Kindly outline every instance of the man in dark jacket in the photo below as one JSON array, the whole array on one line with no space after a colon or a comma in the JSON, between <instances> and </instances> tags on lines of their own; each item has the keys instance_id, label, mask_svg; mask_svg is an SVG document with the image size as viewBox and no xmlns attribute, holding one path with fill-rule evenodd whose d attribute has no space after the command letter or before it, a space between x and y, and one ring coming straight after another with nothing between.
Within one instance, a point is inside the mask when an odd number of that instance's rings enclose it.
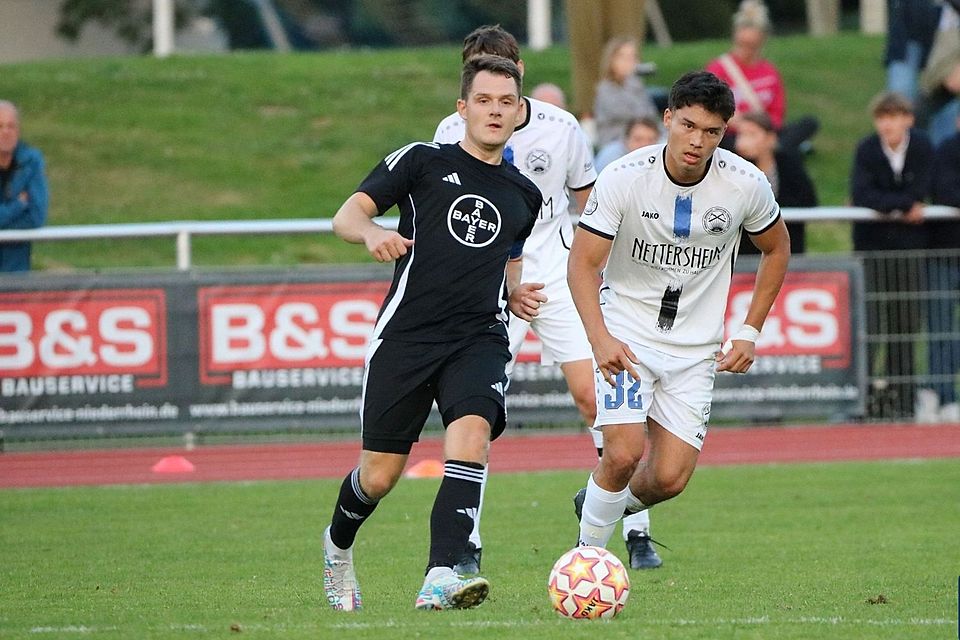
<instances>
[{"instance_id":1,"label":"man in dark jacket","mask_svg":"<svg viewBox=\"0 0 960 640\"><path fill-rule=\"evenodd\" d=\"M0 99L0 230L28 229L42 227L46 222L48 202L48 192L42 153L20 141L19 116L15 104ZM25 271L30 270L30 242L0 243L0 272Z\"/></svg>"},{"instance_id":2,"label":"man in dark jacket","mask_svg":"<svg viewBox=\"0 0 960 640\"><path fill-rule=\"evenodd\" d=\"M936 409L936 415L931 410L923 417L932 422L960 422L960 409L956 389L956 376L960 368L960 323L957 318L957 305L960 298L960 215L951 218L928 221L930 253L927 272L931 294L928 312L928 326L931 336L928 354L932 389L920 390L920 394L929 393L931 402L921 404ZM960 131L937 147L932 190L932 203L960 208Z\"/></svg>"},{"instance_id":3,"label":"man in dark jacket","mask_svg":"<svg viewBox=\"0 0 960 640\"><path fill-rule=\"evenodd\" d=\"M870 105L876 133L861 140L857 147L851 178L852 205L872 209L883 215L884 221L855 222L853 226L853 246L856 251L867 252L863 259L867 302L867 333L872 339L868 344L868 363L875 364L878 353L885 346L885 369L873 378L869 411L875 417L903 418L913 416L914 390L911 378L914 373L913 341L922 328L922 307L911 293L921 290L922 280L917 264L920 258L903 251L926 249L927 229L923 222L923 207L930 190L933 150L930 140L921 130L913 129L914 115L911 102L900 94L887 92L876 97Z\"/></svg>"}]
</instances>

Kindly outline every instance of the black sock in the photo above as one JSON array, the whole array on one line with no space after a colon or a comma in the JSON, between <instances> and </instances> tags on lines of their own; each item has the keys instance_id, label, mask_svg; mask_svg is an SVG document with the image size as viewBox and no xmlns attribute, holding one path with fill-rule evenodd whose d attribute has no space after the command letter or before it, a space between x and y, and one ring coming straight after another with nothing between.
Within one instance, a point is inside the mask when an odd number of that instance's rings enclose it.
<instances>
[{"instance_id":1,"label":"black sock","mask_svg":"<svg viewBox=\"0 0 960 640\"><path fill-rule=\"evenodd\" d=\"M444 475L436 497L431 516L431 540L429 561L427 571L436 566L454 567L465 552L479 507L484 468L480 463L449 460L445 462Z\"/></svg>"},{"instance_id":2,"label":"black sock","mask_svg":"<svg viewBox=\"0 0 960 640\"><path fill-rule=\"evenodd\" d=\"M335 507L331 523L330 536L333 543L341 549L348 549L353 545L357 532L362 524L376 508L378 501L371 499L363 492L359 482L359 468L355 468L345 478L341 486L337 503Z\"/></svg>"}]
</instances>

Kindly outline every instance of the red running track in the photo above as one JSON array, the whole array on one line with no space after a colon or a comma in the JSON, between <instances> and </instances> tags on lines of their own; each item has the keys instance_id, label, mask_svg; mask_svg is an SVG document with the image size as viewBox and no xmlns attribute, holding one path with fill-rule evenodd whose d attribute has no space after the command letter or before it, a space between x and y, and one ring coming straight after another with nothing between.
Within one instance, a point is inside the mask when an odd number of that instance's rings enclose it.
<instances>
[{"instance_id":1,"label":"red running track","mask_svg":"<svg viewBox=\"0 0 960 640\"><path fill-rule=\"evenodd\" d=\"M0 488L48 487L55 486L321 478L341 478L355 465L359 451L358 441L300 444L205 446L189 451L179 448L122 449L85 451L0 453ZM715 429L708 436L699 464L714 465L960 457L960 424L932 425L850 425L836 426ZM571 469L589 470L597 462L590 437L585 433L571 434L532 433L506 435L492 444L491 469L492 473ZM440 439L429 438L415 446L408 466L425 459L443 459ZM155 473L150 469L166 456L184 456L194 467L194 471L177 473Z\"/></svg>"}]
</instances>

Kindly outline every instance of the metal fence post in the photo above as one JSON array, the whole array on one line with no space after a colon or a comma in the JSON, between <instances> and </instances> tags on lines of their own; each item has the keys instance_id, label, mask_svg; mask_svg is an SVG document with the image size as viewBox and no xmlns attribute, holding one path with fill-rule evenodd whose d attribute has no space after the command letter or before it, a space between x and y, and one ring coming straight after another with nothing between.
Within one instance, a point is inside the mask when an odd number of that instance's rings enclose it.
<instances>
[{"instance_id":1,"label":"metal fence post","mask_svg":"<svg viewBox=\"0 0 960 640\"><path fill-rule=\"evenodd\" d=\"M177 269L181 271L189 270L191 266L191 239L189 231L185 230L181 230L177 233L176 240L176 253Z\"/></svg>"}]
</instances>

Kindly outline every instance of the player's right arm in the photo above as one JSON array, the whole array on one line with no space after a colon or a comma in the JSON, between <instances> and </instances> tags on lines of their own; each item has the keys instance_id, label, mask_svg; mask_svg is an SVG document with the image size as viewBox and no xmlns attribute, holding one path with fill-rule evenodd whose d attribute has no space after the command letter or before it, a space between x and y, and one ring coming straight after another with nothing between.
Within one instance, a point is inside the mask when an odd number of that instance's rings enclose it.
<instances>
[{"instance_id":1,"label":"player's right arm","mask_svg":"<svg viewBox=\"0 0 960 640\"><path fill-rule=\"evenodd\" d=\"M586 228L581 228L574 236L568 260L568 284L576 307L592 347L599 371L610 386L615 386L615 376L625 369L638 381L639 377L634 365L638 360L630 347L610 334L604 321L600 307L599 292L601 282L600 273L607 258L613 241Z\"/></svg>"},{"instance_id":2,"label":"player's right arm","mask_svg":"<svg viewBox=\"0 0 960 640\"><path fill-rule=\"evenodd\" d=\"M384 228L374 222L373 218L379 214L376 204L370 196L363 192L356 192L344 202L333 218L333 229L337 236L348 242L356 244L364 244L371 256L379 262L390 262L405 255L414 242L398 233Z\"/></svg>"}]
</instances>

